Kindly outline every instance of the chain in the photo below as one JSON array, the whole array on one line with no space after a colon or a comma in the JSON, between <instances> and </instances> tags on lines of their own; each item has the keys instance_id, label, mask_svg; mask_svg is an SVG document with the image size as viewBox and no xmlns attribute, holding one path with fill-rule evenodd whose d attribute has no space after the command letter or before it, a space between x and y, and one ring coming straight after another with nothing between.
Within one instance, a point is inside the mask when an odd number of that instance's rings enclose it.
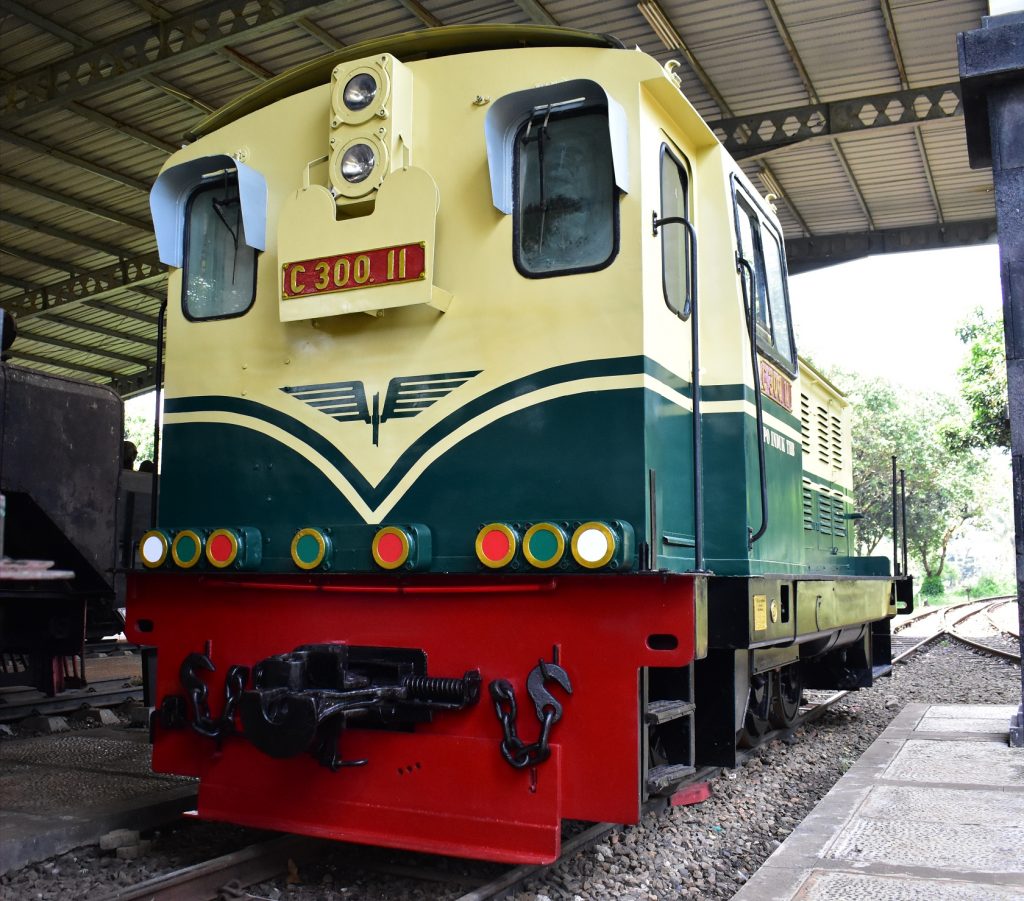
<instances>
[{"instance_id":1,"label":"chain","mask_svg":"<svg viewBox=\"0 0 1024 901\"><path fill-rule=\"evenodd\" d=\"M234 720L235 710L248 681L249 675L249 667L234 665L229 668L225 682L225 704L220 718L214 719L209 708L207 686L195 670L200 669L213 671L212 663L204 655L190 654L181 667L181 679L187 691L192 706L193 718L193 729L200 734L219 741L234 730Z\"/></svg>"},{"instance_id":2,"label":"chain","mask_svg":"<svg viewBox=\"0 0 1024 901\"><path fill-rule=\"evenodd\" d=\"M516 727L517 707L514 688L508 680L500 679L490 682L489 689L494 703L497 716L503 728L503 739L500 745L502 756L513 768L522 769L535 766L547 760L550 755L549 739L556 717L554 708L545 708L538 740L530 744L523 742L518 736Z\"/></svg>"}]
</instances>

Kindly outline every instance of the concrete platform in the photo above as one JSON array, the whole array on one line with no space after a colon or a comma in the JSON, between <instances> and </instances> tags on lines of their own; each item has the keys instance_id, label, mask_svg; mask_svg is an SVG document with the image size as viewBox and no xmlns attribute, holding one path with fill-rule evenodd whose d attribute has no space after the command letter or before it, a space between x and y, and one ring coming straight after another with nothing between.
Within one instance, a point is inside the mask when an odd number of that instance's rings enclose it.
<instances>
[{"instance_id":1,"label":"concrete platform","mask_svg":"<svg viewBox=\"0 0 1024 901\"><path fill-rule=\"evenodd\" d=\"M11 739L0 742L0 874L79 846L98 842L100 836L116 828L150 829L195 806L196 788L193 780L150 773L150 749L146 729L100 728L33 738Z\"/></svg>"},{"instance_id":2,"label":"concrete platform","mask_svg":"<svg viewBox=\"0 0 1024 901\"><path fill-rule=\"evenodd\" d=\"M1024 898L1024 751L1008 747L1008 728L1013 706L909 704L735 897L733 901L836 901L876 901L1007 901Z\"/></svg>"}]
</instances>

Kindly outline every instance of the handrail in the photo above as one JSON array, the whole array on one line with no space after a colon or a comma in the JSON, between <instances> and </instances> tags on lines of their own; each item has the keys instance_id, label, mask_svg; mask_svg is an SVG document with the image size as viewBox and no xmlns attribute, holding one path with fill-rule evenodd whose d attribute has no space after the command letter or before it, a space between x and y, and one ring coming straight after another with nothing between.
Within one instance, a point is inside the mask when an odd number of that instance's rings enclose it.
<instances>
[{"instance_id":1,"label":"handrail","mask_svg":"<svg viewBox=\"0 0 1024 901\"><path fill-rule=\"evenodd\" d=\"M748 549L765 534L768 524L768 509L762 399L761 393L756 340L756 300L754 296L755 276L752 266L745 258L737 254L737 270L741 275L741 283L745 300L749 311L748 321L757 428L757 439L761 510L761 523L759 529L755 532L748 527ZM744 272L749 276L751 291L748 296L746 278L742 277Z\"/></svg>"},{"instance_id":2,"label":"handrail","mask_svg":"<svg viewBox=\"0 0 1024 901\"><path fill-rule=\"evenodd\" d=\"M681 313L691 316L691 391L693 424L692 429L694 480L694 572L704 572L703 547L703 486L700 363L697 262L697 236L695 228L687 218L676 216L658 219L655 212L652 218L652 230L655 235L661 225L678 224L684 227L690 248L688 275L687 304ZM656 541L658 537L651 535L652 542Z\"/></svg>"}]
</instances>

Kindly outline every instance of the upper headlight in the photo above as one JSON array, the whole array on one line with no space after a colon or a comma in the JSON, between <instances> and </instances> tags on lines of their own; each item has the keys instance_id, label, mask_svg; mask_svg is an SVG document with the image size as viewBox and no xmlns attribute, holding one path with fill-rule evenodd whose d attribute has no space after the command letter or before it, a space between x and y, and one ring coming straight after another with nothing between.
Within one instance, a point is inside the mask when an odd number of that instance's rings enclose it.
<instances>
[{"instance_id":1,"label":"upper headlight","mask_svg":"<svg viewBox=\"0 0 1024 901\"><path fill-rule=\"evenodd\" d=\"M358 183L364 181L371 173L375 167L376 161L374 150L369 144L359 143L353 145L346 150L342 156L340 168L343 178L350 183Z\"/></svg>"},{"instance_id":2,"label":"upper headlight","mask_svg":"<svg viewBox=\"0 0 1024 901\"><path fill-rule=\"evenodd\" d=\"M378 92L378 84L375 78L367 73L360 73L355 75L346 83L343 93L343 101L346 107L353 111L363 110L373 102Z\"/></svg>"}]
</instances>

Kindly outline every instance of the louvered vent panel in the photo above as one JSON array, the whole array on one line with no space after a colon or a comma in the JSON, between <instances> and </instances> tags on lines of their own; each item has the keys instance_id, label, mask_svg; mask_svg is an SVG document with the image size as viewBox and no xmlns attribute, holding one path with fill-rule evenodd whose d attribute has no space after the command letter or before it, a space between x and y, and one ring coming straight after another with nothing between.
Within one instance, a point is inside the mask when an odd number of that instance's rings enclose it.
<instances>
[{"instance_id":1,"label":"louvered vent panel","mask_svg":"<svg viewBox=\"0 0 1024 901\"><path fill-rule=\"evenodd\" d=\"M810 455L811 451L811 434L812 426L810 410L810 400L806 394L801 393L800 398L801 440L802 449L805 454Z\"/></svg>"},{"instance_id":2,"label":"louvered vent panel","mask_svg":"<svg viewBox=\"0 0 1024 901\"><path fill-rule=\"evenodd\" d=\"M831 418L831 436L832 456L833 466L837 469L842 469L843 464L842 449L842 441L841 422L839 417L833 415Z\"/></svg>"},{"instance_id":3,"label":"louvered vent panel","mask_svg":"<svg viewBox=\"0 0 1024 901\"><path fill-rule=\"evenodd\" d=\"M808 481L804 480L802 495L803 499L803 528L809 531L813 531L815 527L814 516L814 495Z\"/></svg>"},{"instance_id":4,"label":"louvered vent panel","mask_svg":"<svg viewBox=\"0 0 1024 901\"><path fill-rule=\"evenodd\" d=\"M816 410L816 441L818 458L821 463L827 466L831 464L831 458L829 440L829 416L827 411L824 407L818 406Z\"/></svg>"},{"instance_id":5,"label":"louvered vent panel","mask_svg":"<svg viewBox=\"0 0 1024 901\"><path fill-rule=\"evenodd\" d=\"M818 494L819 529L823 534L830 535L833 533L833 516L831 498L822 494Z\"/></svg>"},{"instance_id":6,"label":"louvered vent panel","mask_svg":"<svg viewBox=\"0 0 1024 901\"><path fill-rule=\"evenodd\" d=\"M836 538L845 538L847 534L844 502L841 496L837 496L832 499L833 518L832 533Z\"/></svg>"}]
</instances>

